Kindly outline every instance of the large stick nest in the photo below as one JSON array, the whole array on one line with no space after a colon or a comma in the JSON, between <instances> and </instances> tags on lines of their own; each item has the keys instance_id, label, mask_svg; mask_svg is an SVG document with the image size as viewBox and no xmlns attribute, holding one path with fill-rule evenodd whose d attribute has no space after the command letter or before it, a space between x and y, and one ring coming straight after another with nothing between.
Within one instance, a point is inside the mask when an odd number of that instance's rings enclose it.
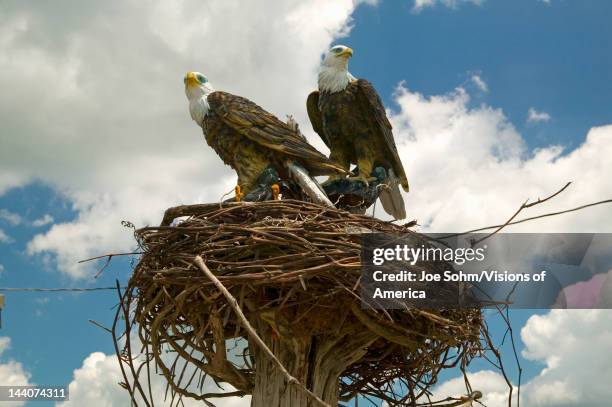
<instances>
[{"instance_id":1,"label":"large stick nest","mask_svg":"<svg viewBox=\"0 0 612 407\"><path fill-rule=\"evenodd\" d=\"M184 364L192 364L201 376L197 382L202 383L205 376L233 385L238 390L230 394L241 395L252 393L257 362L247 347L244 362L227 357L226 340L249 337L222 294L194 263L195 256L201 256L210 269L234 296L250 321L257 319L267 321L276 336L281 338L329 337L348 332L360 333L368 332L374 337L361 357L345 369L339 380L340 398L346 400L359 394L380 397L391 405L413 403L427 394L442 368L458 365L464 367L482 348L480 333L483 326L480 309L433 310L411 309L375 311L361 308L359 279L361 271L361 232L411 233L416 240L426 242L425 238L407 228L370 217L299 201L285 200L251 203L234 203L184 206L168 210L161 226L136 230L136 237L144 253L135 269L121 303L120 312L126 321L127 338L132 328L137 329L146 357L146 367L152 360L168 381L173 396L186 396L204 400L215 395L193 390L193 378L183 373ZM128 342L120 353L134 382L129 392L148 398L139 381L144 366L138 365ZM182 223L169 225L177 216L189 216ZM170 363L164 355L164 350L174 352Z\"/></svg>"}]
</instances>

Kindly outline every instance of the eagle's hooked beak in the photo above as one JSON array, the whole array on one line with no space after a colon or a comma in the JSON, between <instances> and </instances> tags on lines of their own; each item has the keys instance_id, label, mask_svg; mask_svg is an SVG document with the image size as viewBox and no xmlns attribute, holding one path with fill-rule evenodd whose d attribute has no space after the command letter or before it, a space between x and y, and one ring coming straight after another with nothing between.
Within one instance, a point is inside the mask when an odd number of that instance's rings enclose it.
<instances>
[{"instance_id":1,"label":"eagle's hooked beak","mask_svg":"<svg viewBox=\"0 0 612 407\"><path fill-rule=\"evenodd\" d=\"M187 87L195 87L199 86L199 83L194 72L188 72L185 77L184 80L185 83Z\"/></svg>"},{"instance_id":2,"label":"eagle's hooked beak","mask_svg":"<svg viewBox=\"0 0 612 407\"><path fill-rule=\"evenodd\" d=\"M347 47L347 48L342 51L342 52L338 54L339 57L343 57L345 56L348 58L352 57L353 53L353 51L351 48Z\"/></svg>"}]
</instances>

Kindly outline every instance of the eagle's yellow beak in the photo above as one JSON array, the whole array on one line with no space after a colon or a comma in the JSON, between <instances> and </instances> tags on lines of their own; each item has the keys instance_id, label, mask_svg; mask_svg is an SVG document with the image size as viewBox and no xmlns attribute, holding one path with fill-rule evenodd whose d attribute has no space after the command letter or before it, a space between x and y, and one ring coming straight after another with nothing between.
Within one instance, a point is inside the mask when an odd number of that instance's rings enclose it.
<instances>
[{"instance_id":1,"label":"eagle's yellow beak","mask_svg":"<svg viewBox=\"0 0 612 407\"><path fill-rule=\"evenodd\" d=\"M195 87L199 86L199 83L194 72L188 72L185 76L184 81L186 86L189 87Z\"/></svg>"},{"instance_id":2,"label":"eagle's yellow beak","mask_svg":"<svg viewBox=\"0 0 612 407\"><path fill-rule=\"evenodd\" d=\"M338 56L342 57L346 56L348 58L352 57L353 53L353 50L350 48L348 47L340 53L339 52Z\"/></svg>"}]
</instances>

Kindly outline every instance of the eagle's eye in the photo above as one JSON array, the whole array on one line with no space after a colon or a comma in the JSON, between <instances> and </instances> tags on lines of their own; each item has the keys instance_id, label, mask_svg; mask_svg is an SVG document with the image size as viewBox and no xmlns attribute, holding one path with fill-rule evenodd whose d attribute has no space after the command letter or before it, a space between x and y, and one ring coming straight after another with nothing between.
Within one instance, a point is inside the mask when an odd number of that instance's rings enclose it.
<instances>
[{"instance_id":1,"label":"eagle's eye","mask_svg":"<svg viewBox=\"0 0 612 407\"><path fill-rule=\"evenodd\" d=\"M203 84L207 82L207 80L203 75L199 74L197 76L198 81Z\"/></svg>"},{"instance_id":2,"label":"eagle's eye","mask_svg":"<svg viewBox=\"0 0 612 407\"><path fill-rule=\"evenodd\" d=\"M334 53L340 53L342 51L342 47L335 47L330 50Z\"/></svg>"}]
</instances>

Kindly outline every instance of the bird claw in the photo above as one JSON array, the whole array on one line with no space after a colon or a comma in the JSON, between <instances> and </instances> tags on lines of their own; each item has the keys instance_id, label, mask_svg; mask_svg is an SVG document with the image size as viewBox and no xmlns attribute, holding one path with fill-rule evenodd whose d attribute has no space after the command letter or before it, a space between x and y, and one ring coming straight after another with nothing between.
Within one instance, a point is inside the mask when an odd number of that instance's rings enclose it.
<instances>
[{"instance_id":1,"label":"bird claw","mask_svg":"<svg viewBox=\"0 0 612 407\"><path fill-rule=\"evenodd\" d=\"M369 187L369 183L377 180L377 178L375 177L367 177L363 175L359 175L357 176L349 177L348 180L353 181L357 181L361 182L367 187Z\"/></svg>"},{"instance_id":2,"label":"bird claw","mask_svg":"<svg viewBox=\"0 0 612 407\"><path fill-rule=\"evenodd\" d=\"M274 183L271 187L272 192L273 196L273 200L280 200L280 188L279 184Z\"/></svg>"}]
</instances>

